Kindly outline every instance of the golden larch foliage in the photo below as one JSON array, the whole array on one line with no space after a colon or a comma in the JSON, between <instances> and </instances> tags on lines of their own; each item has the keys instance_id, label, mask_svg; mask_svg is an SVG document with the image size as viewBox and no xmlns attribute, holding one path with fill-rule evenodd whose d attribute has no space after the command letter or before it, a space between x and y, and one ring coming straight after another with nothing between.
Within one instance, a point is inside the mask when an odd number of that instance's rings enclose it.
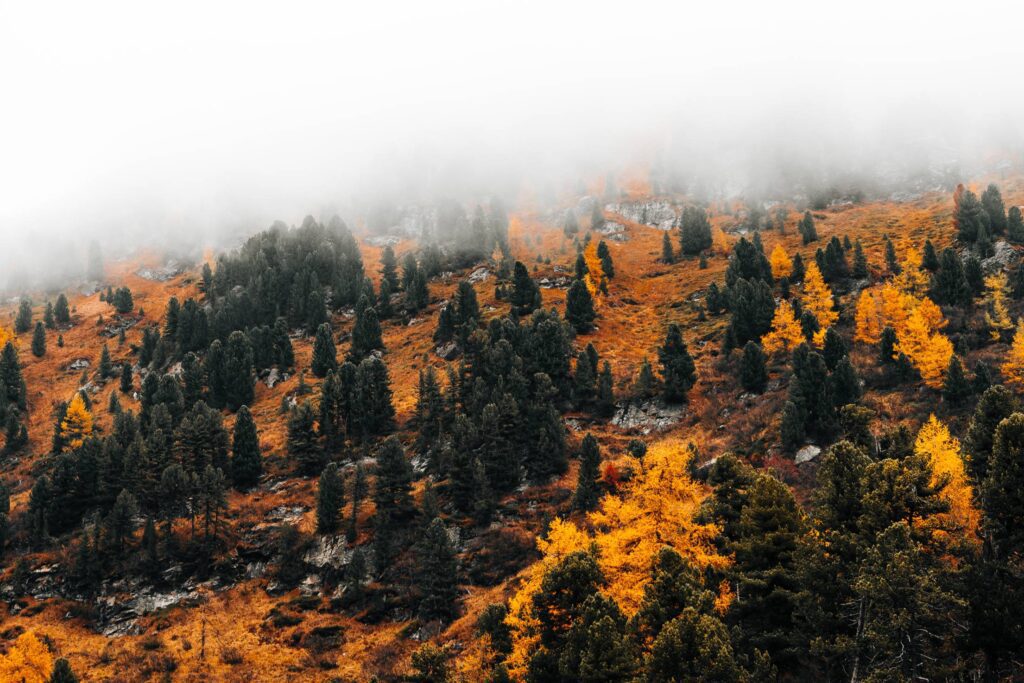
<instances>
[{"instance_id":1,"label":"golden larch foliage","mask_svg":"<svg viewBox=\"0 0 1024 683\"><path fill-rule=\"evenodd\" d=\"M823 342L827 329L835 324L838 319L838 314L835 310L831 290L825 282L816 263L811 261L805 272L803 290L801 299L804 309L813 313L819 324L820 328L814 337L814 343L820 346Z\"/></svg>"},{"instance_id":2,"label":"golden larch foliage","mask_svg":"<svg viewBox=\"0 0 1024 683\"><path fill-rule=\"evenodd\" d=\"M14 332L9 328L0 325L0 350L4 347L8 341L15 338Z\"/></svg>"},{"instance_id":3,"label":"golden larch foliage","mask_svg":"<svg viewBox=\"0 0 1024 683\"><path fill-rule=\"evenodd\" d=\"M938 389L942 387L945 371L953 354L953 345L942 333L934 332L931 322L921 308L915 308L910 314L902 334L898 334L895 352L905 354L920 374L924 382L931 388Z\"/></svg>"},{"instance_id":4,"label":"golden larch foliage","mask_svg":"<svg viewBox=\"0 0 1024 683\"><path fill-rule=\"evenodd\" d=\"M699 524L693 520L707 494L705 488L690 478L688 467L691 454L684 444L673 439L651 445L642 462L632 460L636 474L624 487L623 496L605 496L599 508L587 517L591 527L596 530L591 537L571 523L556 519L552 524L547 539L537 541L543 557L528 569L518 590L511 600L507 620L513 636L513 651L507 661L512 680L523 680L529 659L538 642L537 622L532 613L532 598L540 587L545 572L570 553L596 547L598 562L607 581L603 593L615 600L627 616L635 614L639 607L658 551L667 546L673 548L700 569L725 569L731 560L720 554L713 542L720 530L714 524ZM723 606L728 604L729 596L719 596Z\"/></svg>"},{"instance_id":5,"label":"golden larch foliage","mask_svg":"<svg viewBox=\"0 0 1024 683\"><path fill-rule=\"evenodd\" d=\"M904 294L891 283L886 283L880 291L881 327L892 327L898 336L905 328L908 314L906 303L908 297Z\"/></svg>"},{"instance_id":6,"label":"golden larch foliage","mask_svg":"<svg viewBox=\"0 0 1024 683\"><path fill-rule=\"evenodd\" d=\"M940 307L926 297L917 297L900 289L892 283L886 283L876 297L868 289L862 293L857 305L855 339L865 341L879 335L883 327L891 327L896 333L897 343L894 349L895 354L904 353L918 371L927 385L933 388L940 388L953 350L951 342L940 332L947 324ZM872 306L869 296L874 300L876 306ZM876 316L872 320L872 309Z\"/></svg>"},{"instance_id":7,"label":"golden larch foliage","mask_svg":"<svg viewBox=\"0 0 1024 683\"><path fill-rule=\"evenodd\" d=\"M933 480L937 481L942 478L948 478L948 483L941 495L950 505L950 511L941 515L950 524L944 525L954 530L957 538L975 539L980 517L974 505L974 493L967 477L959 441L950 435L948 428L932 414L920 429L915 444L915 452L919 455L928 458L933 471Z\"/></svg>"},{"instance_id":8,"label":"golden larch foliage","mask_svg":"<svg viewBox=\"0 0 1024 683\"><path fill-rule=\"evenodd\" d=\"M781 244L777 244L772 251L770 257L770 262L772 273L774 278L788 277L792 271L792 261L784 248Z\"/></svg>"},{"instance_id":9,"label":"golden larch foliage","mask_svg":"<svg viewBox=\"0 0 1024 683\"><path fill-rule=\"evenodd\" d=\"M858 298L855 315L855 340L861 342L873 345L878 343L881 338L881 331L879 309L879 304L871 290L864 290Z\"/></svg>"},{"instance_id":10,"label":"golden larch foliage","mask_svg":"<svg viewBox=\"0 0 1024 683\"><path fill-rule=\"evenodd\" d=\"M985 278L986 293L985 298L986 314L985 319L990 331L991 336L994 341L1000 341L1003 337L1003 333L1014 328L1006 303L1008 287L1008 279L1005 273L1001 271Z\"/></svg>"},{"instance_id":11,"label":"golden larch foliage","mask_svg":"<svg viewBox=\"0 0 1024 683\"><path fill-rule=\"evenodd\" d=\"M717 255L728 256L732 251L735 240L724 232L721 227L715 226L712 231L712 242L711 253Z\"/></svg>"},{"instance_id":12,"label":"golden larch foliage","mask_svg":"<svg viewBox=\"0 0 1024 683\"><path fill-rule=\"evenodd\" d=\"M68 447L72 449L79 448L87 438L91 435L93 427L93 417L86 407L80 393L76 393L68 408L64 418L61 423L61 434Z\"/></svg>"},{"instance_id":13,"label":"golden larch foliage","mask_svg":"<svg viewBox=\"0 0 1024 683\"><path fill-rule=\"evenodd\" d=\"M53 657L47 648L36 636L33 630L28 630L21 634L10 647L5 655L0 655L0 681L7 681L21 683L46 683L49 679L53 665Z\"/></svg>"},{"instance_id":14,"label":"golden larch foliage","mask_svg":"<svg viewBox=\"0 0 1024 683\"><path fill-rule=\"evenodd\" d=\"M1024 389L1024 318L1021 318L1018 322L1014 337L1005 361L1001 367L1002 373L1008 383L1019 389Z\"/></svg>"},{"instance_id":15,"label":"golden larch foliage","mask_svg":"<svg viewBox=\"0 0 1024 683\"><path fill-rule=\"evenodd\" d=\"M804 341L802 330L795 316L792 305L789 301L783 300L776 307L770 331L762 337L761 342L765 352L771 354L779 352L788 353Z\"/></svg>"},{"instance_id":16,"label":"golden larch foliage","mask_svg":"<svg viewBox=\"0 0 1024 683\"><path fill-rule=\"evenodd\" d=\"M905 252L900 274L895 278L896 286L902 291L916 297L924 294L929 287L929 276L921 266L923 259L922 251L909 247Z\"/></svg>"},{"instance_id":17,"label":"golden larch foliage","mask_svg":"<svg viewBox=\"0 0 1024 683\"><path fill-rule=\"evenodd\" d=\"M592 242L584 251L584 259L588 268L588 272L584 279L586 285L594 301L595 309L601 294L599 288L600 281L605 277L600 259L596 256L596 244Z\"/></svg>"}]
</instances>

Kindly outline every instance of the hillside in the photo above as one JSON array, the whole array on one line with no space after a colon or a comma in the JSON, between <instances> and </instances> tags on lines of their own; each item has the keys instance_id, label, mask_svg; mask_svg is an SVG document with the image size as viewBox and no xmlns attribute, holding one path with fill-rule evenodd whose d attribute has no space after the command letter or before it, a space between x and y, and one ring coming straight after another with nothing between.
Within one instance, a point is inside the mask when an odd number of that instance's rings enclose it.
<instances>
[{"instance_id":1,"label":"hillside","mask_svg":"<svg viewBox=\"0 0 1024 683\"><path fill-rule=\"evenodd\" d=\"M763 391L740 385L743 348L723 349L732 324L729 311L707 311L706 292L712 283L724 289L736 242L753 236L741 202L707 206L713 240L703 268L695 255L662 262L664 229L634 220L639 206L689 206L687 196L649 196L647 186L630 183L622 198L604 210L605 229L591 233L582 251L596 314L592 329L572 337L572 383L578 372L576 355L591 344L610 367L615 406L607 412L572 393L553 400L565 427L568 466L534 481L525 476L495 493L490 517L481 522L460 505L451 471L433 472L419 445L424 423L417 411L422 371L433 367L443 393L450 390L448 372L472 354L472 344L486 345L479 357L499 365L497 343L468 335L461 355L444 360L433 337L444 307L459 299L459 284L471 283L479 306L479 330L500 329L511 303L495 287L509 285L493 245L488 257L429 276L427 306L381 320L383 351L392 393L394 429L323 444L323 463L338 463L344 490L342 525L347 525L357 463L374 484L386 437L396 434L413 469L412 500L442 520L457 561L458 605L449 618L422 618L418 546L430 528L417 510L397 519L403 535L389 567L377 567L364 578L366 596L354 597L346 572L356 548L371 552L379 522L372 492L360 507L354 541L317 531L318 470L299 473L289 443L290 398L319 404L324 381L313 373L315 332L289 324L294 369L255 370L250 410L257 429L262 471L254 487L231 487L212 541L194 532L185 513L171 520L173 552L158 517L158 568L144 571L146 520L160 515L135 509L122 547L105 560L102 576L86 590L77 578L88 513L42 540L33 533L32 490L43 474L55 482L54 411L85 389L97 439L117 434L109 397L116 393L121 409L142 413L143 374L181 376L181 352L171 349L164 365L138 366L147 328L166 328L170 300L208 302L202 262L159 276L163 255L149 253L106 265L105 280L97 291L67 290L71 321L46 331L46 353L33 354L31 330L14 336L26 388L26 408L19 412L29 443L0 458L0 480L9 487L11 532L0 550L0 646L8 666L26 650L47 674L53 660L64 656L82 681L334 681L397 680L413 675L412 656L427 643L445 648L455 680L487 681L494 663L493 634L480 635L477 621L493 604L522 604L525 586L539 591L541 572L590 541L602 547L606 591L629 618L638 611L644 581L625 589L635 568L610 567L630 543L615 537L617 522L643 530L646 516L631 517L609 500L644 511L642 498L657 490L646 474L654 470L686 487L661 494L680 518L650 532L689 549L723 623L748 629L736 587L750 578L733 572L750 550L729 535L728 516L714 506L724 480L713 463L729 452L793 494L802 537L817 521L821 450L842 438L855 440L849 423L833 423L830 435L808 432L794 448L779 436L795 376L790 353L769 354ZM796 201L770 208L759 238L766 258L778 247L810 266L833 237L862 245L869 276L834 278L838 331L864 389L853 403L871 411L867 427L879 444L878 460L898 425L915 438L932 413L964 444L980 391L956 405L913 372L892 382L876 345L855 339L858 298L897 280L886 263L887 235L904 267L929 239L937 252L972 247L956 234L954 193L942 190L907 200L839 203L811 212L818 238L805 244L798 229L805 207ZM561 221L577 197L556 211L513 210L508 216L507 251L539 285L543 308L563 313L578 254ZM971 378L982 361L996 374L1012 352L1013 327L988 335L989 298L977 292L965 304L941 302L946 334ZM695 365L696 381L680 402L636 395L635 381L646 358L660 380L659 353L671 323L678 325ZM578 452L588 432L600 447L598 494L604 502L583 511L573 503L581 468ZM1019 652L1008 655L975 640L951 664L964 677L989 655L1004 677L1020 676ZM940 530L965 545L978 544L978 495L964 479L958 451L949 490L965 495L975 526ZM800 656L765 638L755 648L769 651L782 679L813 679ZM328 307L340 364L350 347L358 303ZM1006 208L1024 204L1024 177L974 178L968 186L980 196L990 181L998 183ZM358 254L375 291L380 291L383 248L357 229ZM998 257L984 261L988 274L1015 271L1020 248L1003 235L995 238ZM508 668L517 679L530 641L512 614ZM737 671L717 680L752 680L757 664L752 643L735 641ZM921 530L923 552L954 567L974 551L931 543ZM910 505L910 526L919 531L950 511ZM514 393L514 372L488 374L474 365L466 374ZM106 299L107 286L131 290L132 311L120 316ZM392 246L399 263L410 253L422 261L425 244L404 236ZM601 292L597 246L605 241L615 272ZM33 326L59 292L31 292ZM0 305L0 326L14 330L19 301ZM96 374L104 343L118 374L103 379ZM130 394L120 391L121 364L137 366ZM217 406L226 434L233 434L238 410ZM1006 313L1015 321L1024 311L1024 301L1008 296ZM965 642L959 634L929 648L946 653ZM548 535L555 517L575 523L574 529ZM584 209L577 238L584 243L592 218ZM785 300L777 281L770 283L773 310ZM532 338L506 344L524 358ZM216 273L224 263L211 253L205 262ZM803 284L792 281L790 299L800 298ZM668 235L679 249L674 212ZM487 429L474 423L478 438L489 445ZM636 458L636 439L645 443L648 455ZM127 325L121 342L109 325ZM526 368L544 358L508 361ZM462 428L446 424L438 441ZM30 661L17 670L33 681ZM888 652L874 640L860 647ZM175 459L192 453L183 447L173 449Z\"/></svg>"}]
</instances>

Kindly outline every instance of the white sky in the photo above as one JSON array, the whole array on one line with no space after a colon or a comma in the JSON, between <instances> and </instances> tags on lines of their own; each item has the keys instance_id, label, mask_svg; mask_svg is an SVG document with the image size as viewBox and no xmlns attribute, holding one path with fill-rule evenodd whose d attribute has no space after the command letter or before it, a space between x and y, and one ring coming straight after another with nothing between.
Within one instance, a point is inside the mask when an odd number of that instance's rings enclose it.
<instances>
[{"instance_id":1,"label":"white sky","mask_svg":"<svg viewBox=\"0 0 1024 683\"><path fill-rule=\"evenodd\" d=\"M1019 134L1024 12L1019 3L629 2L63 2L0 0L0 265L24 249L20 234L71 236L108 229L120 234L150 230L214 230L230 216L277 217L290 221L386 183L443 182L448 170L472 160L475 175L575 170L579 165L615 163L669 138L681 143L792 141L793 146L829 144L859 154L871 140L943 134L952 127Z\"/></svg>"}]
</instances>

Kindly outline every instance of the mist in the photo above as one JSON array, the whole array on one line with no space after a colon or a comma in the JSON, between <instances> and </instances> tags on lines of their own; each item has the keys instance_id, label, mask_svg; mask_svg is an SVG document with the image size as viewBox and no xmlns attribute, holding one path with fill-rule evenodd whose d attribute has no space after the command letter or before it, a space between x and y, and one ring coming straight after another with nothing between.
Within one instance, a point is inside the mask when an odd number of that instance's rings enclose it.
<instances>
[{"instance_id":1,"label":"mist","mask_svg":"<svg viewBox=\"0 0 1024 683\"><path fill-rule=\"evenodd\" d=\"M98 240L109 259L142 247L192 252L204 246L227 247L278 219L294 225L306 215L338 214L358 230L374 204L427 203L448 199L469 203L500 195L508 206L565 201L596 178L642 170L698 196L778 197L833 183L857 185L870 191L965 180L994 168L1020 167L1024 101L1017 85L1024 49L1018 35L1021 11L1010 3L908 6L874 1L834 10L817 3L764 3L747 7L721 3L404 3L178 3L160 7L144 3L0 3L0 283L38 284L78 276L90 240Z\"/></svg>"}]
</instances>

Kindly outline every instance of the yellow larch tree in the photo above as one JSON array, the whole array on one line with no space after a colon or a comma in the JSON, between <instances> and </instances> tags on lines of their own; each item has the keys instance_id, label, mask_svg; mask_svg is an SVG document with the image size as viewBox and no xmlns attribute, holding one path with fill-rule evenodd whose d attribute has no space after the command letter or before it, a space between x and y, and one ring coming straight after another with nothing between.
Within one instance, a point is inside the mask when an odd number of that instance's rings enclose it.
<instances>
[{"instance_id":1,"label":"yellow larch tree","mask_svg":"<svg viewBox=\"0 0 1024 683\"><path fill-rule=\"evenodd\" d=\"M53 666L53 657L45 645L40 641L31 629L21 634L8 649L6 654L0 656L0 681L8 681L22 683L45 683L49 680Z\"/></svg>"},{"instance_id":2,"label":"yellow larch tree","mask_svg":"<svg viewBox=\"0 0 1024 683\"><path fill-rule=\"evenodd\" d=\"M877 344L881 338L881 329L878 303L873 293L869 290L864 290L858 299L855 316L855 340L861 342L869 344Z\"/></svg>"},{"instance_id":3,"label":"yellow larch tree","mask_svg":"<svg viewBox=\"0 0 1024 683\"><path fill-rule=\"evenodd\" d=\"M892 327L897 334L904 330L908 316L907 301L908 297L890 283L886 283L881 290L879 298L881 313L881 327Z\"/></svg>"},{"instance_id":4,"label":"yellow larch tree","mask_svg":"<svg viewBox=\"0 0 1024 683\"><path fill-rule=\"evenodd\" d=\"M928 459L933 471L933 484L944 478L948 478L948 482L941 495L950 505L949 511L940 515L940 520L948 522L945 526L954 532L956 538L974 539L980 520L980 515L974 504L974 493L967 477L959 441L950 435L948 428L932 414L919 431L915 444L915 453Z\"/></svg>"},{"instance_id":5,"label":"yellow larch tree","mask_svg":"<svg viewBox=\"0 0 1024 683\"><path fill-rule=\"evenodd\" d=\"M953 345L944 335L935 331L921 309L915 308L910 314L902 334L898 334L894 352L905 354L920 374L925 383L930 387L937 389L942 387L945 371L953 354Z\"/></svg>"},{"instance_id":6,"label":"yellow larch tree","mask_svg":"<svg viewBox=\"0 0 1024 683\"><path fill-rule=\"evenodd\" d=\"M1005 361L1001 367L1002 373L1008 383L1019 389L1024 389L1024 318L1021 318L1018 322L1012 343Z\"/></svg>"},{"instance_id":7,"label":"yellow larch tree","mask_svg":"<svg viewBox=\"0 0 1024 683\"><path fill-rule=\"evenodd\" d=\"M985 296L986 314L985 319L993 341L1000 341L1006 333L1014 327L1006 303L1008 287L1008 279L1004 271L985 277L986 292Z\"/></svg>"},{"instance_id":8,"label":"yellow larch tree","mask_svg":"<svg viewBox=\"0 0 1024 683\"><path fill-rule=\"evenodd\" d=\"M784 248L781 244L777 244L772 251L769 259L773 277L777 278L788 277L792 271L792 261Z\"/></svg>"},{"instance_id":9,"label":"yellow larch tree","mask_svg":"<svg viewBox=\"0 0 1024 683\"><path fill-rule=\"evenodd\" d=\"M0 325L0 350L5 346L7 342L15 338L14 332L9 328Z\"/></svg>"},{"instance_id":10,"label":"yellow larch tree","mask_svg":"<svg viewBox=\"0 0 1024 683\"><path fill-rule=\"evenodd\" d=\"M87 438L91 435L93 426L93 417L85 405L81 393L76 393L68 407L65 415L61 423L61 434L66 445L72 449L79 448Z\"/></svg>"},{"instance_id":11,"label":"yellow larch tree","mask_svg":"<svg viewBox=\"0 0 1024 683\"><path fill-rule=\"evenodd\" d=\"M814 337L814 343L819 346L823 343L824 337L827 329L835 324L838 319L838 314L835 310L831 290L824 281L816 262L811 261L805 270L803 290L801 299L804 309L813 313L819 324L820 328Z\"/></svg>"},{"instance_id":12,"label":"yellow larch tree","mask_svg":"<svg viewBox=\"0 0 1024 683\"><path fill-rule=\"evenodd\" d=\"M803 331L795 317L792 305L789 301L783 300L776 307L770 331L762 337L761 342L765 352L771 354L780 352L788 353L804 341Z\"/></svg>"},{"instance_id":13,"label":"yellow larch tree","mask_svg":"<svg viewBox=\"0 0 1024 683\"><path fill-rule=\"evenodd\" d=\"M735 240L724 232L721 228L716 226L712 231L712 244L711 253L726 256L732 252L733 246Z\"/></svg>"},{"instance_id":14,"label":"yellow larch tree","mask_svg":"<svg viewBox=\"0 0 1024 683\"><path fill-rule=\"evenodd\" d=\"M591 536L571 523L555 519L546 538L537 540L543 557L525 571L518 590L510 601L506 622L512 633L513 649L506 661L512 680L524 680L529 659L539 642L538 623L532 611L533 597L540 588L545 573L571 553L593 549L606 580L603 593L615 600L627 616L632 616L639 608L657 553L666 546L674 549L700 569L726 569L731 560L718 552L714 540L720 530L714 524L698 524L694 519L707 495L706 489L689 476L688 465L691 454L684 444L674 439L653 444L642 461L631 461L636 474L625 486L621 496L611 495L603 499L599 508L588 516L589 526L595 530Z\"/></svg>"},{"instance_id":15,"label":"yellow larch tree","mask_svg":"<svg viewBox=\"0 0 1024 683\"><path fill-rule=\"evenodd\" d=\"M921 251L910 247L904 254L904 259L901 265L901 272L895 279L896 285L900 290L916 297L924 294L929 286L929 276L921 266L923 259Z\"/></svg>"}]
</instances>

